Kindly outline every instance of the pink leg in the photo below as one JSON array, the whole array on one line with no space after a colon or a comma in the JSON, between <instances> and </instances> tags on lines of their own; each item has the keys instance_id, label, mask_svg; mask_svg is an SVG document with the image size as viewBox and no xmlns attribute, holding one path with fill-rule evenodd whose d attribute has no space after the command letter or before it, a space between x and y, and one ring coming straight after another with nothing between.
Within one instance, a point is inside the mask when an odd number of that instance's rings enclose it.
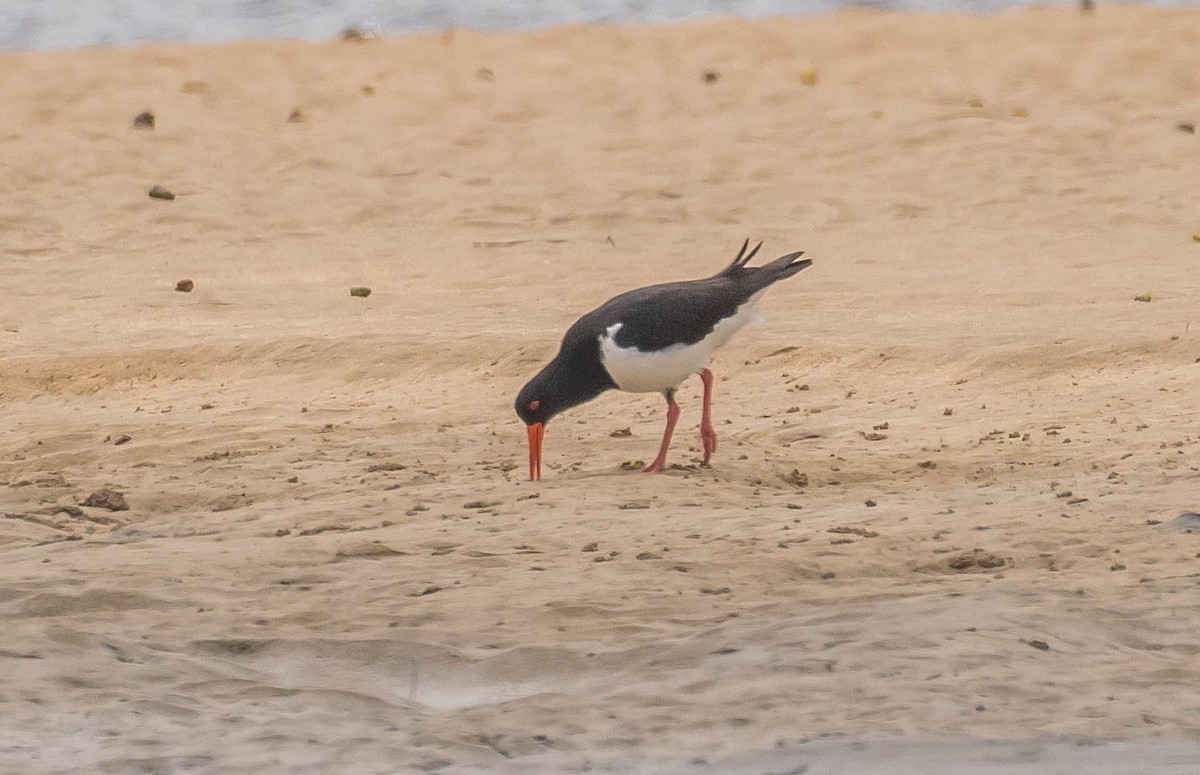
<instances>
[{"instance_id":1,"label":"pink leg","mask_svg":"<svg viewBox=\"0 0 1200 775\"><path fill-rule=\"evenodd\" d=\"M681 409L674 399L674 389L664 392L668 404L667 423L658 455L655 460L642 470L646 473L660 472L664 467L668 450Z\"/></svg>"},{"instance_id":2,"label":"pink leg","mask_svg":"<svg viewBox=\"0 0 1200 775\"><path fill-rule=\"evenodd\" d=\"M704 451L704 455L701 465L707 466L712 454L717 450L717 437L712 424L711 413L711 405L714 379L711 371L707 368L702 368L699 372L704 387L700 431Z\"/></svg>"}]
</instances>

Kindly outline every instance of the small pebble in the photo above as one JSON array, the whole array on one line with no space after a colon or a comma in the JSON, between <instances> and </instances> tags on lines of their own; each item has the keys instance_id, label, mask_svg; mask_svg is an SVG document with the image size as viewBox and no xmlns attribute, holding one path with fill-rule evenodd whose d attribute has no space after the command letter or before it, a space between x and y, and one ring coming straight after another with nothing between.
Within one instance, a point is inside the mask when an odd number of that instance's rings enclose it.
<instances>
[{"instance_id":1,"label":"small pebble","mask_svg":"<svg viewBox=\"0 0 1200 775\"><path fill-rule=\"evenodd\" d=\"M710 84L718 82L720 78L719 72L711 70L704 72L703 78L704 82Z\"/></svg>"},{"instance_id":2,"label":"small pebble","mask_svg":"<svg viewBox=\"0 0 1200 775\"><path fill-rule=\"evenodd\" d=\"M286 119L287 123L300 123L306 121L306 117L300 107L298 107L293 109Z\"/></svg>"},{"instance_id":3,"label":"small pebble","mask_svg":"<svg viewBox=\"0 0 1200 775\"><path fill-rule=\"evenodd\" d=\"M1153 299L1151 293L1147 291L1139 294L1133 298L1134 300L1140 302L1149 302Z\"/></svg>"},{"instance_id":4,"label":"small pebble","mask_svg":"<svg viewBox=\"0 0 1200 775\"><path fill-rule=\"evenodd\" d=\"M341 40L349 42L362 42L374 39L378 36L373 31L361 28L360 26L351 25L342 30L339 36Z\"/></svg>"},{"instance_id":5,"label":"small pebble","mask_svg":"<svg viewBox=\"0 0 1200 775\"><path fill-rule=\"evenodd\" d=\"M818 80L818 75L816 69L811 67L807 67L799 71L797 78L802 85L812 86L816 84Z\"/></svg>"},{"instance_id":6,"label":"small pebble","mask_svg":"<svg viewBox=\"0 0 1200 775\"><path fill-rule=\"evenodd\" d=\"M139 129L153 129L155 126L155 117L153 113L147 110L140 113L133 120L133 127Z\"/></svg>"},{"instance_id":7,"label":"small pebble","mask_svg":"<svg viewBox=\"0 0 1200 775\"><path fill-rule=\"evenodd\" d=\"M174 289L179 292L189 293L194 289L195 285L191 279L183 279L178 281Z\"/></svg>"},{"instance_id":8,"label":"small pebble","mask_svg":"<svg viewBox=\"0 0 1200 775\"><path fill-rule=\"evenodd\" d=\"M175 195L163 186L156 184L149 190L148 195L152 198L167 200L171 200L175 199Z\"/></svg>"},{"instance_id":9,"label":"small pebble","mask_svg":"<svg viewBox=\"0 0 1200 775\"><path fill-rule=\"evenodd\" d=\"M350 296L365 298L371 295L372 290L369 287L361 286L355 286L350 289Z\"/></svg>"}]
</instances>

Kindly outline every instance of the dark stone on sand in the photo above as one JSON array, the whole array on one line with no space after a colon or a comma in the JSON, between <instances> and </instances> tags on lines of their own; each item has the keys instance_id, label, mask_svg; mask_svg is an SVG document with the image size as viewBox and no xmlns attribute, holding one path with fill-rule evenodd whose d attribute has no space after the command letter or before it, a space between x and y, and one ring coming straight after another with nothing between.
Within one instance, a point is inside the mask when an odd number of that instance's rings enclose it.
<instances>
[{"instance_id":1,"label":"dark stone on sand","mask_svg":"<svg viewBox=\"0 0 1200 775\"><path fill-rule=\"evenodd\" d=\"M194 289L195 285L191 279L180 279L175 286L175 290L179 292L189 293Z\"/></svg>"},{"instance_id":2,"label":"dark stone on sand","mask_svg":"<svg viewBox=\"0 0 1200 775\"><path fill-rule=\"evenodd\" d=\"M298 107L293 109L286 119L287 123L299 123L304 122L306 118L301 108Z\"/></svg>"},{"instance_id":3,"label":"dark stone on sand","mask_svg":"<svg viewBox=\"0 0 1200 775\"><path fill-rule=\"evenodd\" d=\"M1050 646L1044 641L1035 639L1027 641L1028 645L1035 648L1039 650L1046 651L1050 650Z\"/></svg>"},{"instance_id":4,"label":"dark stone on sand","mask_svg":"<svg viewBox=\"0 0 1200 775\"><path fill-rule=\"evenodd\" d=\"M391 472L404 470L408 468L406 464L392 463L383 463L371 465L366 469L367 473L382 472Z\"/></svg>"},{"instance_id":5,"label":"dark stone on sand","mask_svg":"<svg viewBox=\"0 0 1200 775\"><path fill-rule=\"evenodd\" d=\"M1007 563L1005 559L994 554L977 548L967 552L963 552L951 557L946 561L946 565L953 570L962 571L976 569L990 569L1004 567Z\"/></svg>"},{"instance_id":6,"label":"dark stone on sand","mask_svg":"<svg viewBox=\"0 0 1200 775\"><path fill-rule=\"evenodd\" d=\"M827 530L827 533L856 535L866 538L878 537L879 533L874 531L859 527L843 526L836 526Z\"/></svg>"},{"instance_id":7,"label":"dark stone on sand","mask_svg":"<svg viewBox=\"0 0 1200 775\"><path fill-rule=\"evenodd\" d=\"M172 192L158 184L156 184L149 190L148 195L152 198L167 200L172 200L176 197Z\"/></svg>"},{"instance_id":8,"label":"dark stone on sand","mask_svg":"<svg viewBox=\"0 0 1200 775\"><path fill-rule=\"evenodd\" d=\"M372 290L369 287L361 286L355 286L350 289L350 296L355 297L365 298L371 295Z\"/></svg>"},{"instance_id":9,"label":"dark stone on sand","mask_svg":"<svg viewBox=\"0 0 1200 775\"><path fill-rule=\"evenodd\" d=\"M151 111L147 110L140 113L134 118L132 126L138 129L154 129L155 125L155 116Z\"/></svg>"},{"instance_id":10,"label":"dark stone on sand","mask_svg":"<svg viewBox=\"0 0 1200 775\"><path fill-rule=\"evenodd\" d=\"M713 70L709 70L703 74L703 78L704 82L710 84L718 82L720 78L719 72Z\"/></svg>"},{"instance_id":11,"label":"dark stone on sand","mask_svg":"<svg viewBox=\"0 0 1200 775\"><path fill-rule=\"evenodd\" d=\"M90 494L81 504L82 506L100 508L104 508L110 511L124 511L129 509L128 505L123 493L109 488L101 488Z\"/></svg>"}]
</instances>

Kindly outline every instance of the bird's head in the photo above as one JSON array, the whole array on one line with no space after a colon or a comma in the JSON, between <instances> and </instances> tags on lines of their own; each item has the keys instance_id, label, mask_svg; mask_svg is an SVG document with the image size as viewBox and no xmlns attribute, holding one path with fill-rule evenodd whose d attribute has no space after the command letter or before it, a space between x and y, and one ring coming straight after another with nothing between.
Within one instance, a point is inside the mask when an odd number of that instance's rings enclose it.
<instances>
[{"instance_id":1,"label":"bird's head","mask_svg":"<svg viewBox=\"0 0 1200 775\"><path fill-rule=\"evenodd\" d=\"M541 455L545 426L550 419L562 412L592 399L616 385L605 369L601 361L599 338L587 327L588 319L586 315L567 332L558 355L543 367L520 391L514 404L517 415L526 424L529 444L530 480L539 480L541 476Z\"/></svg>"},{"instance_id":2,"label":"bird's head","mask_svg":"<svg viewBox=\"0 0 1200 775\"><path fill-rule=\"evenodd\" d=\"M581 367L559 357L550 362L522 388L514 404L517 415L527 426L529 448L530 480L539 480L541 476L541 455L545 426L551 418L564 411L592 399L602 392L615 386L597 359L593 366Z\"/></svg>"},{"instance_id":3,"label":"bird's head","mask_svg":"<svg viewBox=\"0 0 1200 775\"><path fill-rule=\"evenodd\" d=\"M543 398L539 396L536 390L531 390L534 386L531 381L520 393L515 402L515 409L518 416L526 425L544 424L550 419L551 413L548 405L543 405Z\"/></svg>"}]
</instances>

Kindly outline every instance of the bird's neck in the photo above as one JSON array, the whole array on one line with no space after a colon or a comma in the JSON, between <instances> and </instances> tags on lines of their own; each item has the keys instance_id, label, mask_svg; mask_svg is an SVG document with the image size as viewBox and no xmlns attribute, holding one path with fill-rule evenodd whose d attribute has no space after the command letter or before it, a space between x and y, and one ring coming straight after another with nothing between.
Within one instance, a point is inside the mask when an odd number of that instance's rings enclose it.
<instances>
[{"instance_id":1,"label":"bird's neck","mask_svg":"<svg viewBox=\"0 0 1200 775\"><path fill-rule=\"evenodd\" d=\"M548 364L543 374L547 394L554 395L554 404L556 411L562 411L591 400L607 390L617 387L598 357L565 356L561 355Z\"/></svg>"}]
</instances>

